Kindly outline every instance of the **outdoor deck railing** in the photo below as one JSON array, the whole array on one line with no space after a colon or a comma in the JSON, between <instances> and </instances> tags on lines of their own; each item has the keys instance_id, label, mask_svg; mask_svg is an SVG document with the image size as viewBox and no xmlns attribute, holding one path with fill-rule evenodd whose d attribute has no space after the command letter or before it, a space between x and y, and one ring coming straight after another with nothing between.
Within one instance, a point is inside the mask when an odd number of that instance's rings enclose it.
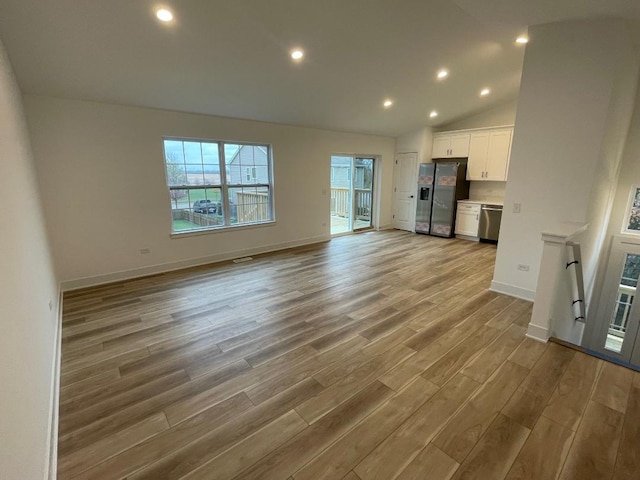
<instances>
[{"instance_id":1,"label":"outdoor deck railing","mask_svg":"<svg viewBox=\"0 0 640 480\"><path fill-rule=\"evenodd\" d=\"M331 214L344 217L348 217L350 208L350 188L331 187ZM372 191L368 189L355 189L355 193L356 209L355 213L357 219L370 220L372 200Z\"/></svg>"},{"instance_id":2,"label":"outdoor deck railing","mask_svg":"<svg viewBox=\"0 0 640 480\"><path fill-rule=\"evenodd\" d=\"M609 326L609 334L620 337L624 337L631 307L636 291L636 287L624 285L619 285L616 301L615 315Z\"/></svg>"}]
</instances>

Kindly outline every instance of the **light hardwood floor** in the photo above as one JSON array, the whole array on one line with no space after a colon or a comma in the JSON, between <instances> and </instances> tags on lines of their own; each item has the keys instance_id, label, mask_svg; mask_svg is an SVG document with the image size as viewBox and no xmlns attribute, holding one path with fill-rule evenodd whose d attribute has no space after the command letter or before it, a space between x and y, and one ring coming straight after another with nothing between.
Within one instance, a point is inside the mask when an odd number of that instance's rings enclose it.
<instances>
[{"instance_id":1,"label":"light hardwood floor","mask_svg":"<svg viewBox=\"0 0 640 480\"><path fill-rule=\"evenodd\" d=\"M64 305L59 438L58 479L345 479L349 480L394 479L640 479L640 374L552 343L545 345L524 337L532 304L488 291L496 253L494 246L387 230L338 238L325 244L260 256L247 263L206 266L65 294Z\"/></svg>"}]
</instances>

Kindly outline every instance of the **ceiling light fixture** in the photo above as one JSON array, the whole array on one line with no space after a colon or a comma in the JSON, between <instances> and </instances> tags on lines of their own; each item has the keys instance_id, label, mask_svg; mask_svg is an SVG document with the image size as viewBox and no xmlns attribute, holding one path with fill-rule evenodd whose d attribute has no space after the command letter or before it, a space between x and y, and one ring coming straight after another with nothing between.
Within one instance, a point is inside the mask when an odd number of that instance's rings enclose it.
<instances>
[{"instance_id":1,"label":"ceiling light fixture","mask_svg":"<svg viewBox=\"0 0 640 480\"><path fill-rule=\"evenodd\" d=\"M520 36L516 39L516 43L519 44L523 45L528 43L529 40L528 37L524 36Z\"/></svg>"},{"instance_id":2,"label":"ceiling light fixture","mask_svg":"<svg viewBox=\"0 0 640 480\"><path fill-rule=\"evenodd\" d=\"M429 116L431 117L429 118L434 118L438 116L438 112L434 110L435 111L431 111Z\"/></svg>"},{"instance_id":3,"label":"ceiling light fixture","mask_svg":"<svg viewBox=\"0 0 640 480\"><path fill-rule=\"evenodd\" d=\"M388 99L383 102L383 106L386 108L392 107L391 106L393 105L393 101L389 99Z\"/></svg>"},{"instance_id":4,"label":"ceiling light fixture","mask_svg":"<svg viewBox=\"0 0 640 480\"><path fill-rule=\"evenodd\" d=\"M291 51L291 58L296 61L300 61L304 56L304 51L301 49L298 48Z\"/></svg>"},{"instance_id":5,"label":"ceiling light fixture","mask_svg":"<svg viewBox=\"0 0 640 480\"><path fill-rule=\"evenodd\" d=\"M437 74L437 78L439 79L443 79L447 77L449 73L448 71L443 69L444 70L440 70Z\"/></svg>"},{"instance_id":6,"label":"ceiling light fixture","mask_svg":"<svg viewBox=\"0 0 640 480\"><path fill-rule=\"evenodd\" d=\"M486 88L485 88L481 90L480 94L481 96L485 96L491 93L490 89Z\"/></svg>"},{"instance_id":7,"label":"ceiling light fixture","mask_svg":"<svg viewBox=\"0 0 640 480\"><path fill-rule=\"evenodd\" d=\"M172 12L169 10L165 8L161 8L156 11L156 16L160 21L164 22L168 22L172 21L174 17Z\"/></svg>"}]
</instances>

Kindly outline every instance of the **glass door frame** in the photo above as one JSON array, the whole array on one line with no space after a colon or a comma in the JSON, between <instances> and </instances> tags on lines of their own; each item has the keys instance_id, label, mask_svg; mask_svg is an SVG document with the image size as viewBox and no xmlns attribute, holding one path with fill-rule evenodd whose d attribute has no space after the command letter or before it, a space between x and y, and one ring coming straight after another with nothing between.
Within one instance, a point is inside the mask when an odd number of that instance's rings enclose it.
<instances>
[{"instance_id":1,"label":"glass door frame","mask_svg":"<svg viewBox=\"0 0 640 480\"><path fill-rule=\"evenodd\" d=\"M374 229L374 210L376 198L374 193L377 191L376 184L377 179L376 172L378 167L379 155L345 154L333 153L330 158L330 165L333 166L333 157L350 158L349 169L349 177L348 205L347 230L336 232L331 231L333 226L333 215L330 215L330 232L332 236L338 236ZM369 224L363 227L357 227L359 206L357 200L357 175L356 162L359 160L371 160L371 196L369 206ZM330 180L330 189L334 188L332 177ZM333 193L329 197L333 197Z\"/></svg>"},{"instance_id":2,"label":"glass door frame","mask_svg":"<svg viewBox=\"0 0 640 480\"><path fill-rule=\"evenodd\" d=\"M351 192L352 218L350 224L352 232L358 232L371 229L373 228L373 215L374 193L376 162L376 158L372 156L355 155L352 160L352 173ZM358 204L356 182L357 178L356 161L358 160L371 160L371 198L369 204L369 224L364 227L356 228L358 218L358 210L359 206Z\"/></svg>"},{"instance_id":3,"label":"glass door frame","mask_svg":"<svg viewBox=\"0 0 640 480\"><path fill-rule=\"evenodd\" d=\"M620 289L622 276L628 255L640 255L640 238L617 235L613 237L610 250L602 289L595 319L589 342L590 349L601 355L622 363L629 363L640 367L640 342L638 342L638 332L640 328L640 299L636 298L629 309L622 345L620 352L605 347L608 338L611 320L618 310L618 296Z\"/></svg>"}]
</instances>

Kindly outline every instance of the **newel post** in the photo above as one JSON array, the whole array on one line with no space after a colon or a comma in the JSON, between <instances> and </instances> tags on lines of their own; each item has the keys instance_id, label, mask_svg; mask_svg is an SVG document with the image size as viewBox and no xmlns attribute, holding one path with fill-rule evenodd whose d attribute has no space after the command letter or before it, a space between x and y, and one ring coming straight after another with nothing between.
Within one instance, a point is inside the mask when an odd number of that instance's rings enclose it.
<instances>
[{"instance_id":1,"label":"newel post","mask_svg":"<svg viewBox=\"0 0 640 480\"><path fill-rule=\"evenodd\" d=\"M551 320L553 316L555 297L559 287L559 282L566 267L565 261L566 257L566 246L569 241L584 231L588 225L580 223L566 222L557 225L547 231L542 232L543 249L532 315L527 331L526 336L538 341L547 342L552 329Z\"/></svg>"}]
</instances>

